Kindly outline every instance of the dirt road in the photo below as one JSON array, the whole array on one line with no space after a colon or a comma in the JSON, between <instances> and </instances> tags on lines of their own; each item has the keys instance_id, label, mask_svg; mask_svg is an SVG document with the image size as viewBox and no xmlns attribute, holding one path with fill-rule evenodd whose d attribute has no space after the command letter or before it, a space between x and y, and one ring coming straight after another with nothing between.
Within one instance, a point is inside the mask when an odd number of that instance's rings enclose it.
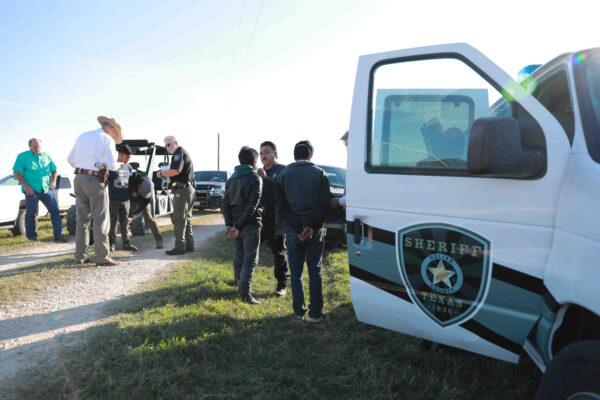
<instances>
[{"instance_id":1,"label":"dirt road","mask_svg":"<svg viewBox=\"0 0 600 400\"><path fill-rule=\"evenodd\" d=\"M66 276L64 280L54 283L30 300L0 306L0 398L3 398L1 388L25 368L48 359L55 359L60 353L60 348L80 340L88 327L99 324L108 317L105 306L117 299L140 291L143 286L167 271L178 259L165 255L164 250L156 250L151 240L141 244L139 252L128 255L121 253L122 257L116 256L122 263L116 267L98 267L91 265ZM73 251L73 243L48 246L42 246L28 249L10 255L0 256L0 271L12 269L31 264L37 265L42 260L49 257L48 252L55 256ZM221 215L202 216L202 225L193 227L197 250L203 241L224 229ZM170 248L173 242L171 234L165 237L166 248Z\"/></svg>"}]
</instances>

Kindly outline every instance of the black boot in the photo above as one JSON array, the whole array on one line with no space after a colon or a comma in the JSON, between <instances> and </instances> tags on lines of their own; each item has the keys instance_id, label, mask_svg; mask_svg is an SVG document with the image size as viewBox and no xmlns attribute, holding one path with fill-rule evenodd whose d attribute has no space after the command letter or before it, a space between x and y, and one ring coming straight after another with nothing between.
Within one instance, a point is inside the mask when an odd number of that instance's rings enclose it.
<instances>
[{"instance_id":1,"label":"black boot","mask_svg":"<svg viewBox=\"0 0 600 400\"><path fill-rule=\"evenodd\" d=\"M165 251L166 254L169 255L182 255L186 253L186 250L182 250L174 248L175 249Z\"/></svg>"},{"instance_id":2,"label":"black boot","mask_svg":"<svg viewBox=\"0 0 600 400\"><path fill-rule=\"evenodd\" d=\"M186 242L186 252L193 252L195 249L194 243L193 239Z\"/></svg>"},{"instance_id":3,"label":"black boot","mask_svg":"<svg viewBox=\"0 0 600 400\"><path fill-rule=\"evenodd\" d=\"M136 246L132 245L127 241L128 242L125 242L123 246L123 250L132 251L136 251L139 249Z\"/></svg>"}]
</instances>

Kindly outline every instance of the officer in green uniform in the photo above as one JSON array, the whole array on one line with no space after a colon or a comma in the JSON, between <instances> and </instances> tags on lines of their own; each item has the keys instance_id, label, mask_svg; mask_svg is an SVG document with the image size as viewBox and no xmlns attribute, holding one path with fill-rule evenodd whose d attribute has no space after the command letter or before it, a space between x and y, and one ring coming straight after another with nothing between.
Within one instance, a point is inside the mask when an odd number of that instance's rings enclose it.
<instances>
[{"instance_id":1,"label":"officer in green uniform","mask_svg":"<svg viewBox=\"0 0 600 400\"><path fill-rule=\"evenodd\" d=\"M164 140L165 147L172 156L170 169L166 171L159 171L156 177L163 178L170 178L171 182L171 188L174 194L172 220L174 227L175 245L173 249L166 251L166 255L178 255L193 251L194 247L193 233L191 221L195 195L194 184L193 166L190 155L183 147L179 146L175 136L167 136Z\"/></svg>"}]
</instances>

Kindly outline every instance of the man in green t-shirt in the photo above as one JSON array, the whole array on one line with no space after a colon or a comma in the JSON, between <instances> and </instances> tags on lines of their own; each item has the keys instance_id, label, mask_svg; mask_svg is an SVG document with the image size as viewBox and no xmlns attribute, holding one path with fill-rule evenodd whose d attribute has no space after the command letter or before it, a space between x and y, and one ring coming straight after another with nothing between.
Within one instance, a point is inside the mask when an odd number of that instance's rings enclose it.
<instances>
[{"instance_id":1,"label":"man in green t-shirt","mask_svg":"<svg viewBox=\"0 0 600 400\"><path fill-rule=\"evenodd\" d=\"M13 172L15 177L21 185L22 191L25 195L26 207L25 219L26 237L30 240L37 240L36 219L39 201L41 201L49 211L53 228L54 241L59 242L67 242L66 238L62 233L62 222L55 192L57 175L56 174L56 166L49 155L41 150L41 139L33 138L28 141L30 150L23 152L18 155L13 167Z\"/></svg>"}]
</instances>

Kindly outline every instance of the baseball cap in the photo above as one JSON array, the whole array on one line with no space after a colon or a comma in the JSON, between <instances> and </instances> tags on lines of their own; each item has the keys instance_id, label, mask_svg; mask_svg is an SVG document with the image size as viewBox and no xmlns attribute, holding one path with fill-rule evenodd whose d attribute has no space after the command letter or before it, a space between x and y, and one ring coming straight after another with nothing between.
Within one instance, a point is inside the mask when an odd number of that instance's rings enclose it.
<instances>
[{"instance_id":1,"label":"baseball cap","mask_svg":"<svg viewBox=\"0 0 600 400\"><path fill-rule=\"evenodd\" d=\"M140 196L146 199L150 198L152 195L153 188L153 184L151 180L147 178L144 178L140 184L138 190Z\"/></svg>"}]
</instances>

